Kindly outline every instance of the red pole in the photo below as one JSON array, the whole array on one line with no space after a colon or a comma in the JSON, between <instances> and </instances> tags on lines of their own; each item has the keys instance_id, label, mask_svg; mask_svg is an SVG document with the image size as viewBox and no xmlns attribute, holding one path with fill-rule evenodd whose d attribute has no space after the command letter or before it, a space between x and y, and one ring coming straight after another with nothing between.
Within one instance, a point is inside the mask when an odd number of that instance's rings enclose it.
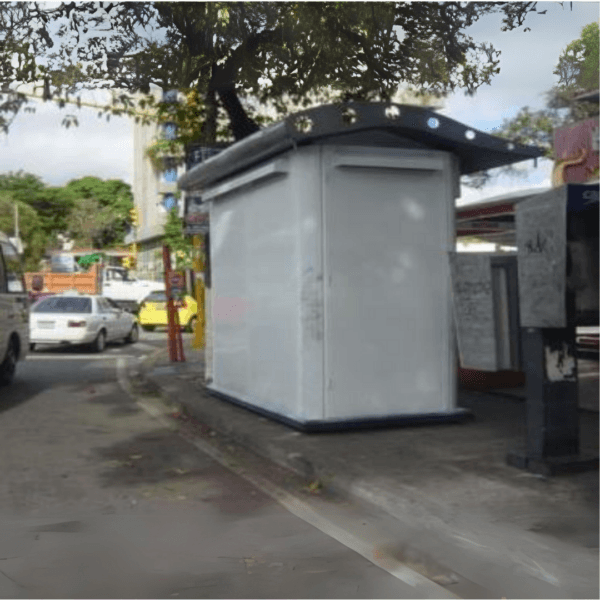
<instances>
[{"instance_id":1,"label":"red pole","mask_svg":"<svg viewBox=\"0 0 600 600\"><path fill-rule=\"evenodd\" d=\"M175 318L173 302L171 294L170 279L171 266L170 255L170 250L167 245L163 245L163 261L165 272L165 285L167 300L168 326L168 341L169 357L171 362L177 361L177 354L175 334Z\"/></svg>"},{"instance_id":2,"label":"red pole","mask_svg":"<svg viewBox=\"0 0 600 600\"><path fill-rule=\"evenodd\" d=\"M178 354L180 362L185 362L185 358L183 348L181 327L179 318L178 311L175 311L176 323L177 339L176 337Z\"/></svg>"}]
</instances>

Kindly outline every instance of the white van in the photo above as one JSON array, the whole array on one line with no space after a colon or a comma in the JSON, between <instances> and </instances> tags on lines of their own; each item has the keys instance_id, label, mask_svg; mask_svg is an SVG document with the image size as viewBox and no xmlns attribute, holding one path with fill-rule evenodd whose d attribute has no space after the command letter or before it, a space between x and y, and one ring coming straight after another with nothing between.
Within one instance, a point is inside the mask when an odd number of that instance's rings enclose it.
<instances>
[{"instance_id":1,"label":"white van","mask_svg":"<svg viewBox=\"0 0 600 600\"><path fill-rule=\"evenodd\" d=\"M24 359L29 349L29 301L24 279L22 264L16 249L10 242L8 237L0 231L0 385L10 384L14 378L17 362Z\"/></svg>"}]
</instances>

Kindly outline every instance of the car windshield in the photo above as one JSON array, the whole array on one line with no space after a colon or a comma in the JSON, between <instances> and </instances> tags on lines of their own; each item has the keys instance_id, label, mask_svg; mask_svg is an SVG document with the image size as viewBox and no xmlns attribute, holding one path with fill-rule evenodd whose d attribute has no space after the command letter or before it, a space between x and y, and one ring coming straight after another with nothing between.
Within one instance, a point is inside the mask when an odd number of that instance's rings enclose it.
<instances>
[{"instance_id":1,"label":"car windshield","mask_svg":"<svg viewBox=\"0 0 600 600\"><path fill-rule=\"evenodd\" d=\"M126 270L117 268L112 268L107 270L107 279L114 281L135 282L137 279L129 274Z\"/></svg>"},{"instance_id":2,"label":"car windshield","mask_svg":"<svg viewBox=\"0 0 600 600\"><path fill-rule=\"evenodd\" d=\"M146 302L166 302L167 298L164 292L155 292L151 294L146 298Z\"/></svg>"},{"instance_id":3,"label":"car windshield","mask_svg":"<svg viewBox=\"0 0 600 600\"><path fill-rule=\"evenodd\" d=\"M92 303L90 298L72 297L62 297L54 297L41 300L31 308L32 312L41 313L92 313Z\"/></svg>"}]
</instances>

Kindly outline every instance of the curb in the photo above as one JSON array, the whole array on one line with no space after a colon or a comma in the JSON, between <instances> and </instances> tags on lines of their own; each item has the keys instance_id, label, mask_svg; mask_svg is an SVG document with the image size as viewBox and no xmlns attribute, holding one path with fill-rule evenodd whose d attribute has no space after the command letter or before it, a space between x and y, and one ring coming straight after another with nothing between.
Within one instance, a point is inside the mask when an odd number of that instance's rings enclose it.
<instances>
[{"instance_id":1,"label":"curb","mask_svg":"<svg viewBox=\"0 0 600 600\"><path fill-rule=\"evenodd\" d=\"M232 406L200 390L191 382L180 376L172 385L165 385L160 376L154 378L149 371L158 359L153 359L154 355L143 363L139 377L145 385L149 385L168 403L177 407L184 413L243 448L295 474L309 483L316 484L339 496L344 496L366 506L370 506L400 521L406 526L417 526L423 528L424 533L438 531L438 534L451 539L458 538L464 557L470 554L476 557L484 553L490 561L494 556L498 561L497 566L503 570L516 567L521 573L506 584L508 588L517 586L518 579L528 587L536 580L537 593L530 597L568 597L555 594L560 590L568 594L572 590L587 586L566 576L561 583L547 570L557 561L548 557L543 562L547 565L546 569L534 561L532 566L518 556L502 560L502 555L478 535L479 526L470 534L463 532L454 510L440 502L413 492L410 488L402 489L401 497L391 496L387 490L377 489L365 481L341 474L334 474L324 465L309 459L301 453L286 451L285 437L293 438L299 432L280 433L282 426L241 407L235 407L261 422L261 427L278 427L277 443L265 443L259 436L227 418ZM439 562L440 556L431 540L418 545L422 553L422 562ZM469 573L466 566L463 576L479 587L485 585L476 573ZM185 402L186 397L199 397L199 393L203 400L198 402ZM503 595L512 595L508 589Z\"/></svg>"}]
</instances>

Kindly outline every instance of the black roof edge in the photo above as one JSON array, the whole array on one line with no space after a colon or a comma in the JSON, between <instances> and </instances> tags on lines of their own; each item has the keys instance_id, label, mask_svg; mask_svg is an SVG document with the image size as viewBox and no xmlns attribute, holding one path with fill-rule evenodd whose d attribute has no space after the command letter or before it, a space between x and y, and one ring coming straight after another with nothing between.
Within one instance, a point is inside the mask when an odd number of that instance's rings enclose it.
<instances>
[{"instance_id":1,"label":"black roof edge","mask_svg":"<svg viewBox=\"0 0 600 600\"><path fill-rule=\"evenodd\" d=\"M446 151L458 156L461 175L468 174L543 156L543 150L537 147L518 144L480 131L440 114L422 107L389 103L364 103L351 102L343 104L329 104L295 113L277 123L233 144L215 156L194 167L179 179L178 186L185 190L200 190L297 146L330 142L339 137L342 144L345 134L379 130L423 143L430 149Z\"/></svg>"}]
</instances>

